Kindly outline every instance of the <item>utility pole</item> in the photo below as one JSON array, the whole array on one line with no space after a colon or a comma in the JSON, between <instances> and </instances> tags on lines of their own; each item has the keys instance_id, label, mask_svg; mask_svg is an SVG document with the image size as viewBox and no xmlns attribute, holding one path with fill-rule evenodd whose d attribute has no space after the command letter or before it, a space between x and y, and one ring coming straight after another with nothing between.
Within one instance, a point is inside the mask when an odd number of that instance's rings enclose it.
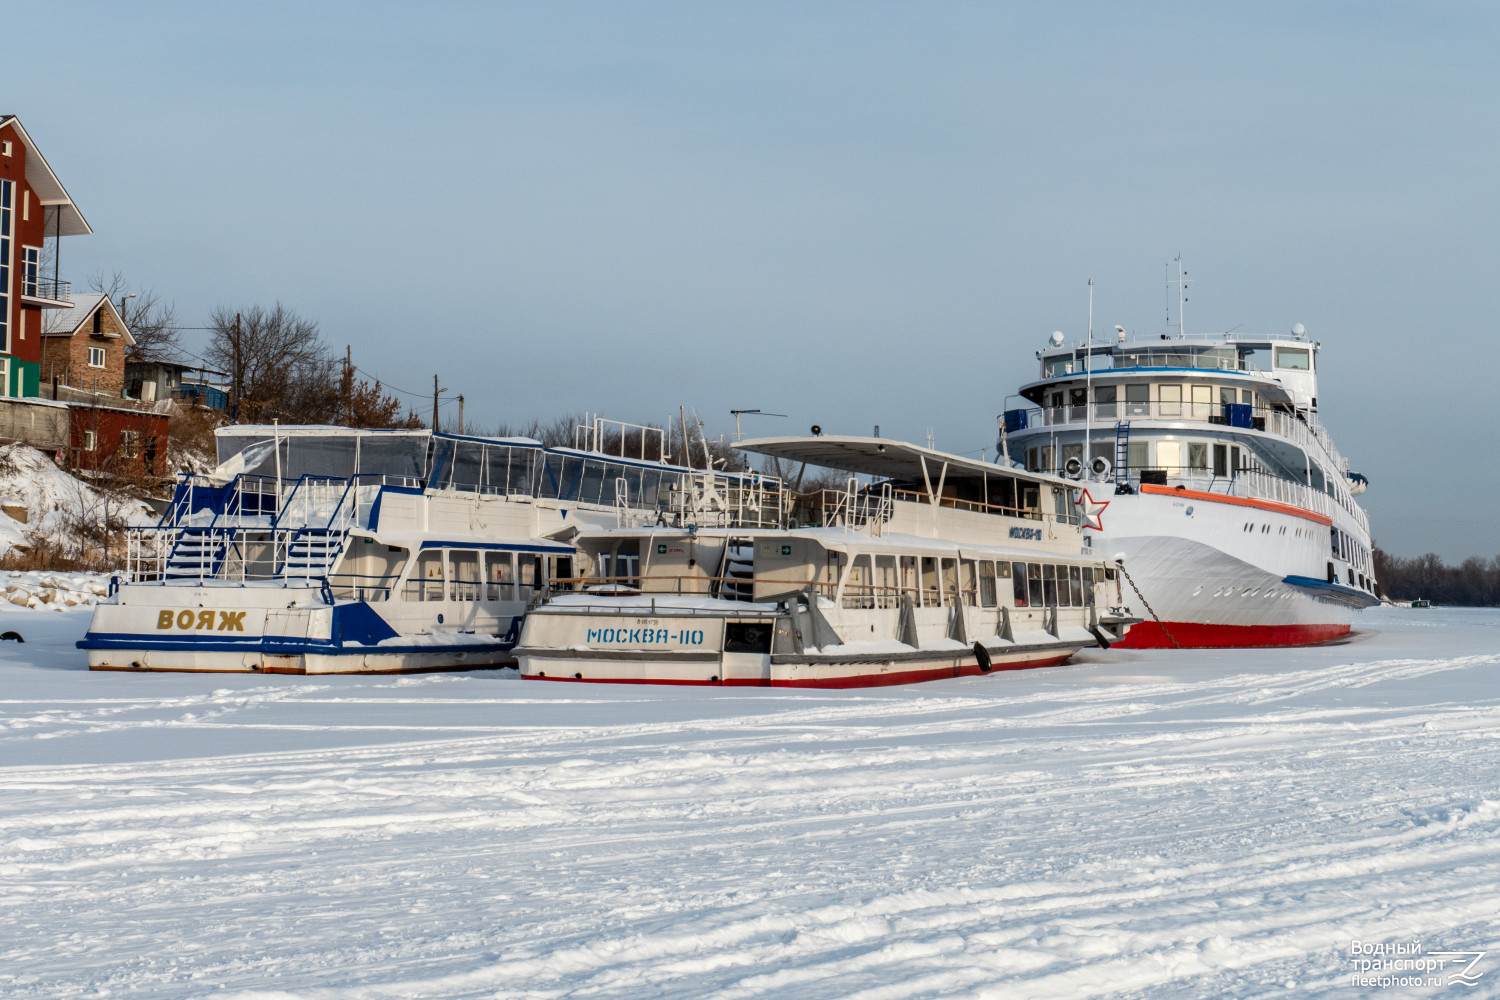
<instances>
[{"instance_id":1,"label":"utility pole","mask_svg":"<svg viewBox=\"0 0 1500 1000\"><path fill-rule=\"evenodd\" d=\"M344 412L346 426L353 427L352 398L353 382L352 345L346 345L346 357L344 387L345 391Z\"/></svg>"},{"instance_id":2,"label":"utility pole","mask_svg":"<svg viewBox=\"0 0 1500 1000\"><path fill-rule=\"evenodd\" d=\"M446 388L439 388L439 376L435 373L434 378L433 412L432 425L432 429L435 434L439 429L439 396L441 392L447 391Z\"/></svg>"},{"instance_id":3,"label":"utility pole","mask_svg":"<svg viewBox=\"0 0 1500 1000\"><path fill-rule=\"evenodd\" d=\"M232 342L232 358L230 414L232 419L237 420L238 416L238 408L242 393L241 314L236 312L234 331Z\"/></svg>"},{"instance_id":4,"label":"utility pole","mask_svg":"<svg viewBox=\"0 0 1500 1000\"><path fill-rule=\"evenodd\" d=\"M464 395L460 393L457 397L458 405L458 434L464 434Z\"/></svg>"}]
</instances>

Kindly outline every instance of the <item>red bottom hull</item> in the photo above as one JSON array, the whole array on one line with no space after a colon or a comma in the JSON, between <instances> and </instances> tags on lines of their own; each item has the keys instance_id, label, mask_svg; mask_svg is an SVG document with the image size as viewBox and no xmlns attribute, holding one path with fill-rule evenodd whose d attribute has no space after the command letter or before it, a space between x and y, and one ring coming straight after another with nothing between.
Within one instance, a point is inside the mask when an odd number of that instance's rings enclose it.
<instances>
[{"instance_id":1,"label":"red bottom hull","mask_svg":"<svg viewBox=\"0 0 1500 1000\"><path fill-rule=\"evenodd\" d=\"M1302 646L1327 642L1349 635L1351 626L1343 624L1305 624L1242 626L1169 621L1159 624L1153 621L1146 621L1131 627L1126 636L1115 648L1130 649L1174 648L1173 638L1183 648L1234 648ZM1163 632L1163 624L1171 639Z\"/></svg>"},{"instance_id":2,"label":"red bottom hull","mask_svg":"<svg viewBox=\"0 0 1500 1000\"><path fill-rule=\"evenodd\" d=\"M976 662L961 665L867 674L850 674L825 677L789 678L729 678L722 680L702 680L641 678L591 677L522 673L523 679L580 683L664 684L689 686L827 688L837 689L896 685L967 676L980 676L983 672ZM1072 652L1059 655L1050 655L1010 663L1000 662L993 665L990 672L1038 668L1059 665L1071 658Z\"/></svg>"}]
</instances>

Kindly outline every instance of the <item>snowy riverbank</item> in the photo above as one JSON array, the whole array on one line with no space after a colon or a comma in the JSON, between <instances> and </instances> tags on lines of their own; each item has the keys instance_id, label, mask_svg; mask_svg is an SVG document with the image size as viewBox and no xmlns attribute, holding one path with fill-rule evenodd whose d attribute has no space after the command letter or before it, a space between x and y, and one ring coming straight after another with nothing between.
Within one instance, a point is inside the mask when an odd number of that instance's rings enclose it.
<instances>
[{"instance_id":1,"label":"snowy riverbank","mask_svg":"<svg viewBox=\"0 0 1500 1000\"><path fill-rule=\"evenodd\" d=\"M848 694L520 683L511 672L395 678L88 674L76 649L89 609L49 613L0 609L0 629L20 629L27 644L0 643L0 992L8 997L770 997L1427 996L1452 990L1351 987L1351 942L1422 942L1424 950L1485 951L1500 941L1500 612L1374 609L1351 644L1293 652L1089 652L1067 667ZM1481 984L1464 996L1500 995L1500 952L1480 961Z\"/></svg>"}]
</instances>

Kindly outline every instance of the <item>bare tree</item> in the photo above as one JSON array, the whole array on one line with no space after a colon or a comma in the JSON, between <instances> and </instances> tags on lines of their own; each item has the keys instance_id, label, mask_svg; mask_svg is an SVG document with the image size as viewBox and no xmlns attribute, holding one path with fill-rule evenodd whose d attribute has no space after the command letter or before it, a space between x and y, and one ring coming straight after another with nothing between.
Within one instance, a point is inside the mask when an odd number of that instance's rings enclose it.
<instances>
[{"instance_id":1,"label":"bare tree","mask_svg":"<svg viewBox=\"0 0 1500 1000\"><path fill-rule=\"evenodd\" d=\"M91 289L109 297L118 308L135 342L127 351L126 360L130 362L176 360L182 332L177 322L174 305L162 302L153 288L133 289L123 272L115 269L108 277L101 271L91 275L87 283Z\"/></svg>"},{"instance_id":2,"label":"bare tree","mask_svg":"<svg viewBox=\"0 0 1500 1000\"><path fill-rule=\"evenodd\" d=\"M340 391L338 364L322 340L317 322L302 317L278 302L272 309L255 306L237 311L220 306L211 313L209 342L204 357L208 364L229 374L231 419L242 421L278 419L303 423L329 423L338 412Z\"/></svg>"}]
</instances>

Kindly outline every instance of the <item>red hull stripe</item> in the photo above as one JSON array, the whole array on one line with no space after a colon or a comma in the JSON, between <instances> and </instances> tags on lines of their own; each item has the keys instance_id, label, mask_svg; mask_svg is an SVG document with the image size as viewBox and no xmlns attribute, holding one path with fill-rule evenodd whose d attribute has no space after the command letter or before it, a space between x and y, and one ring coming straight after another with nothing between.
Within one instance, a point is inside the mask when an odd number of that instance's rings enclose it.
<instances>
[{"instance_id":1,"label":"red hull stripe","mask_svg":"<svg viewBox=\"0 0 1500 1000\"><path fill-rule=\"evenodd\" d=\"M1164 622L1165 627L1183 648L1221 648L1276 647L1311 645L1341 638L1349 634L1351 626L1339 624L1304 624L1245 626L1183 622ZM1155 621L1146 621L1131 627L1123 641L1115 644L1115 648L1138 649L1173 648L1173 644Z\"/></svg>"},{"instance_id":2,"label":"red hull stripe","mask_svg":"<svg viewBox=\"0 0 1500 1000\"><path fill-rule=\"evenodd\" d=\"M1152 484L1144 484L1139 487L1142 493L1165 495L1205 502L1211 502L1253 508L1300 517L1327 526L1333 524L1330 517L1293 505L1267 500L1229 496L1182 488L1169 487Z\"/></svg>"},{"instance_id":3,"label":"red hull stripe","mask_svg":"<svg viewBox=\"0 0 1500 1000\"><path fill-rule=\"evenodd\" d=\"M684 686L735 687L778 687L839 689L895 685L982 674L976 662L958 666L861 675L800 679L747 679L730 678L720 683L706 680L588 677L522 675L523 679L580 683L660 684ZM1020 662L995 664L991 672L1055 666L1067 662L1071 653Z\"/></svg>"}]
</instances>

